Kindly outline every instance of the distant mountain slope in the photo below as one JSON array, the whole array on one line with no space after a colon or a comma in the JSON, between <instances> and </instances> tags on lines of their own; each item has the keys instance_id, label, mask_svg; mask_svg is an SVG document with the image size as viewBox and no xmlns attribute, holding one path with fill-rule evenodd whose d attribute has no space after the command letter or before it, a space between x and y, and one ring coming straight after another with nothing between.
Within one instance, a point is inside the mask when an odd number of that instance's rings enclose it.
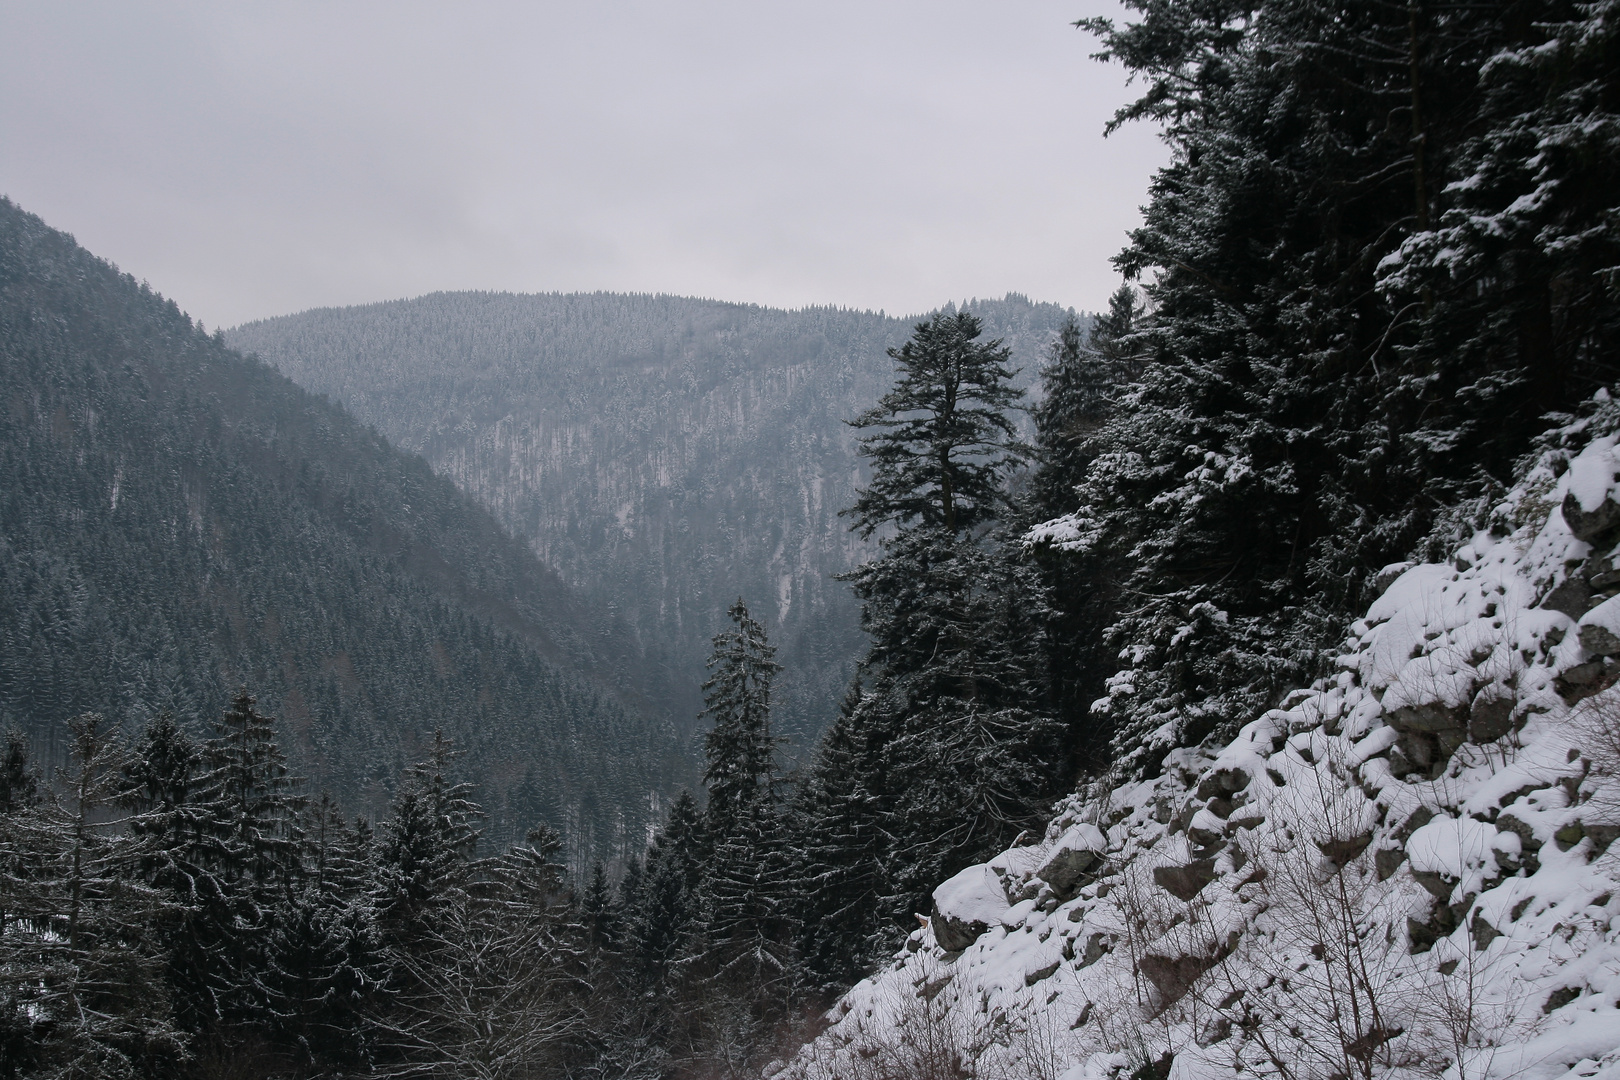
<instances>
[{"instance_id":1,"label":"distant mountain slope","mask_svg":"<svg viewBox=\"0 0 1620 1080\"><path fill-rule=\"evenodd\" d=\"M218 713L231 689L245 683L280 720L295 766L360 810L385 807L392 783L437 725L467 750L465 773L481 783L494 842L510 838L545 816L590 846L618 842L639 848L651 794L688 778L668 726L645 719L647 701L665 698L621 624L587 606L475 502L344 412L203 332L173 305L12 204L0 199L0 722L24 727L51 755L62 718L93 708L131 722L165 708L198 722Z\"/></svg>"},{"instance_id":2,"label":"distant mountain slope","mask_svg":"<svg viewBox=\"0 0 1620 1080\"><path fill-rule=\"evenodd\" d=\"M625 618L680 691L670 706L678 721L696 716L707 645L738 594L767 622L784 666L776 699L778 725L803 746L821 729L846 686L861 647L857 604L832 575L856 565L869 550L836 515L852 503L861 472L845 421L871 405L894 381L885 349L908 338L913 320L825 307L792 311L669 296L452 293L355 308L318 310L241 326L227 337L313 390L330 394L483 502L586 595ZM1067 310L1013 296L1001 301L971 303L992 337L1005 337L1029 383Z\"/></svg>"}]
</instances>

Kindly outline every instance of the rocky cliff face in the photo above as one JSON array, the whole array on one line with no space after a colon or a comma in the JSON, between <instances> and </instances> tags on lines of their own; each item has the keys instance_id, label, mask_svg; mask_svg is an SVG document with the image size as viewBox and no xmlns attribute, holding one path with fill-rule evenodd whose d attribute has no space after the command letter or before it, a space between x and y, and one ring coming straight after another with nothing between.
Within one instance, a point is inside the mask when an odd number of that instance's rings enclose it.
<instances>
[{"instance_id":1,"label":"rocky cliff face","mask_svg":"<svg viewBox=\"0 0 1620 1080\"><path fill-rule=\"evenodd\" d=\"M1447 564L1390 567L1387 591L1352 628L1334 674L1247 724L1230 744L1172 752L1155 780L1085 790L1062 803L1044 837L952 878L892 964L839 1001L825 1033L771 1073L796 1078L907 1076L1151 1077L1164 1080L1246 1073L1287 1078L1416 1075L1468 1078L1620 1075L1620 847L1620 685L1620 408L1600 395L1587 417L1550 433L1516 485Z\"/></svg>"}]
</instances>

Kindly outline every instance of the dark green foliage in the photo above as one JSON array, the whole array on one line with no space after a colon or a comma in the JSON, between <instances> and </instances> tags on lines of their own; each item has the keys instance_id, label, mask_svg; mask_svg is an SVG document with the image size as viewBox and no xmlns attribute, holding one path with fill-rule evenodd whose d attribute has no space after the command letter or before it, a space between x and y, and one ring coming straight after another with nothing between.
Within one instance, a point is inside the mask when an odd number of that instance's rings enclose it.
<instances>
[{"instance_id":1,"label":"dark green foliage","mask_svg":"<svg viewBox=\"0 0 1620 1080\"><path fill-rule=\"evenodd\" d=\"M778 668L764 630L740 599L729 610L735 629L715 636L708 666L713 674L704 687L712 727L705 738L707 801L705 851L695 894L697 917L684 981L698 990L694 1059L721 1073L734 1074L761 1067L774 1047L771 1037L794 1005L796 986L791 905L794 891L781 804L771 714L771 685Z\"/></svg>"},{"instance_id":2,"label":"dark green foliage","mask_svg":"<svg viewBox=\"0 0 1620 1080\"><path fill-rule=\"evenodd\" d=\"M1076 492L1097 449L1096 434L1114 411L1116 394L1140 375L1141 365L1131 343L1136 324L1144 310L1136 289L1123 284L1111 298L1109 312L1094 317L1087 337L1078 320L1071 318L1064 324L1041 370L1041 400L1033 410L1038 444L1038 464L1030 484L1034 514L1046 519L1069 511L1075 503Z\"/></svg>"},{"instance_id":3,"label":"dark green foliage","mask_svg":"<svg viewBox=\"0 0 1620 1080\"><path fill-rule=\"evenodd\" d=\"M886 524L942 529L948 534L968 531L994 518L1005 499L1003 483L1008 466L1025 452L1008 411L1024 394L1011 383L1010 350L999 341L979 342L983 322L968 312L939 313L916 325L912 339L888 353L899 375L894 386L876 405L849 423L857 430L875 430L859 439L859 450L873 471L870 483L859 491L853 507L841 512L853 517L859 534L868 538Z\"/></svg>"},{"instance_id":4,"label":"dark green foliage","mask_svg":"<svg viewBox=\"0 0 1620 1080\"><path fill-rule=\"evenodd\" d=\"M1620 198L1611 177L1620 151L1620 10L1611 2L1507 5L1481 12L1463 25L1493 48L1472 89L1464 138L1449 146L1444 195L1434 201L1431 228L1413 230L1381 267L1380 286L1389 305L1409 316L1393 331L1380 363L1390 369L1390 397L1402 404L1411 452L1441 478L1455 473L1483 446L1491 463L1518 453L1548 411L1568 411L1571 402L1614 382L1620 333Z\"/></svg>"},{"instance_id":5,"label":"dark green foliage","mask_svg":"<svg viewBox=\"0 0 1620 1080\"><path fill-rule=\"evenodd\" d=\"M448 773L455 755L443 732L435 732L430 759L412 766L395 800L392 813L383 826L377 847L377 909L379 922L387 944L407 951L434 937L444 916L464 903L479 835L476 824L483 811L472 799L470 784L455 782Z\"/></svg>"},{"instance_id":6,"label":"dark green foliage","mask_svg":"<svg viewBox=\"0 0 1620 1080\"><path fill-rule=\"evenodd\" d=\"M879 900L885 890L883 821L886 807L879 793L887 790L880 739L876 737L873 713L858 679L851 687L832 726L825 733L797 791L791 819L809 826L795 834L797 895L795 910L799 932L797 951L811 992L827 1000L859 980L882 955L888 928Z\"/></svg>"},{"instance_id":7,"label":"dark green foliage","mask_svg":"<svg viewBox=\"0 0 1620 1080\"><path fill-rule=\"evenodd\" d=\"M914 911L925 910L932 887L962 867L996 853L1023 829L1035 827L1065 781L1062 731L1047 709L1045 658L1046 593L1035 571L1016 550L937 529L919 527L902 531L884 545L884 558L862 568L854 578L873 643L867 664L871 699L862 704L863 721L871 726L868 742L882 759L885 850L886 910L894 925L903 927Z\"/></svg>"},{"instance_id":8,"label":"dark green foliage","mask_svg":"<svg viewBox=\"0 0 1620 1080\"><path fill-rule=\"evenodd\" d=\"M14 728L6 733L3 759L0 759L0 814L7 814L30 808L38 799L38 776L30 765L26 741L21 732Z\"/></svg>"},{"instance_id":9,"label":"dark green foliage","mask_svg":"<svg viewBox=\"0 0 1620 1080\"><path fill-rule=\"evenodd\" d=\"M54 791L29 800L14 799L0 823L0 1074L133 1077L171 1070L183 1057L183 1036L175 1027L164 975L164 945L155 929L173 901L136 877L144 842L116 813L129 751L102 717L90 713L68 722L70 757ZM27 762L13 753L13 764L21 771Z\"/></svg>"},{"instance_id":10,"label":"dark green foliage","mask_svg":"<svg viewBox=\"0 0 1620 1080\"><path fill-rule=\"evenodd\" d=\"M605 951L614 949L617 943L618 931L618 921L614 895L603 864L599 861L592 865L590 878L581 897L581 912L586 930L586 938L592 948Z\"/></svg>"},{"instance_id":11,"label":"dark green foliage","mask_svg":"<svg viewBox=\"0 0 1620 1080\"><path fill-rule=\"evenodd\" d=\"M1150 276L1152 311L1125 340L1144 362L1102 429L1072 517L1042 533L1108 570L1124 608L1105 636L1123 664L1100 715L1125 769L1150 772L1165 748L1225 735L1318 674L1380 566L1407 556L1435 526L1437 510L1504 478L1546 409L1567 407L1611 371L1600 350L1612 306L1599 302L1604 241L1583 229L1601 220L1613 197L1578 178L1588 153L1532 155L1534 114L1565 76L1533 59L1575 5L1315 5L1288 0L1245 5L1142 2L1133 25L1087 20L1105 51L1145 81L1148 91L1115 122L1144 117L1164 123L1174 160L1154 178L1144 223L1117 262L1129 276ZM1536 168L1570 202L1533 225L1498 229L1481 210L1531 195ZM1569 339L1559 361L1545 298L1567 296ZM1587 262L1579 289L1559 290L1553 264L1566 256ZM1569 118L1603 112L1599 93L1575 91ZM1552 77L1512 92L1509 68ZM1587 77L1602 83L1605 63L1594 50ZM1573 139L1596 150L1600 125Z\"/></svg>"},{"instance_id":12,"label":"dark green foliage","mask_svg":"<svg viewBox=\"0 0 1620 1080\"><path fill-rule=\"evenodd\" d=\"M666 822L648 850L633 897L627 894L626 959L639 983L650 994L667 994L674 985L680 963L688 955L699 916L697 894L708 849L701 813L689 792L682 791L671 805Z\"/></svg>"},{"instance_id":13,"label":"dark green foliage","mask_svg":"<svg viewBox=\"0 0 1620 1080\"><path fill-rule=\"evenodd\" d=\"M303 1068L364 1068L371 1060L371 1037L365 1017L378 1011L385 973L383 949L369 892L376 871L369 848L369 831L345 823L335 802L324 794L307 809L302 830L303 866L298 883L285 891L274 910L263 981L271 1036Z\"/></svg>"},{"instance_id":14,"label":"dark green foliage","mask_svg":"<svg viewBox=\"0 0 1620 1080\"><path fill-rule=\"evenodd\" d=\"M872 641L863 668L866 691L847 704L811 769L793 839L802 877L834 889L825 899L801 897L802 940L814 979L833 986L864 958L881 953L928 903L928 893L945 876L1004 847L1020 829L1035 825L1066 779L1061 724L1050 715L1045 630L1049 617L1044 585L1016 542L993 530L997 520L1010 516L1007 477L1029 456L1008 413L1023 395L1012 385L1006 350L997 342L981 343L975 317L942 314L917 325L914 340L889 354L897 363L896 388L853 424L876 432L862 439L874 476L849 513L862 535L883 534L879 555L846 575L863 604L863 626ZM876 895L877 917L860 905L868 893Z\"/></svg>"},{"instance_id":15,"label":"dark green foliage","mask_svg":"<svg viewBox=\"0 0 1620 1080\"><path fill-rule=\"evenodd\" d=\"M153 841L175 843L153 884L171 883L183 905L181 918L171 933L171 978L181 998L181 1018L190 1030L212 1030L219 1026L256 1026L262 1022L266 1001L260 973L266 967L277 907L301 875L301 840L297 819L305 801L296 792L301 781L289 775L274 736L272 719L259 711L252 697L242 690L215 726L215 736L202 747L201 771L186 785L186 813L178 836L164 834L173 816L160 804ZM161 743L164 735L151 733L145 743ZM137 766L125 770L125 776L149 771Z\"/></svg>"},{"instance_id":16,"label":"dark green foliage","mask_svg":"<svg viewBox=\"0 0 1620 1080\"><path fill-rule=\"evenodd\" d=\"M131 728L166 710L188 722L222 711L237 686L249 684L285 725L280 733L291 764L354 811L380 818L391 802L395 778L439 725L463 745L492 805L505 807L495 840L511 843L544 814L565 826L581 872L595 849L610 859L641 846L648 795L695 773L680 761L669 727L647 718L649 699L666 696L624 628L585 606L517 540L421 460L398 452L349 415L203 332L174 306L8 202L0 202L0 727L16 725L50 767L66 761L61 720L91 709ZM547 805L513 797L524 784L547 793Z\"/></svg>"},{"instance_id":17,"label":"dark green foliage","mask_svg":"<svg viewBox=\"0 0 1620 1080\"><path fill-rule=\"evenodd\" d=\"M771 687L779 668L762 625L751 617L741 597L728 611L735 628L716 635L708 665L711 675L703 686L706 708L702 715L713 722L704 737L705 760L704 782L708 794L707 825L710 837L721 838L732 832L744 816L761 804L774 804L776 738L771 733Z\"/></svg>"}]
</instances>

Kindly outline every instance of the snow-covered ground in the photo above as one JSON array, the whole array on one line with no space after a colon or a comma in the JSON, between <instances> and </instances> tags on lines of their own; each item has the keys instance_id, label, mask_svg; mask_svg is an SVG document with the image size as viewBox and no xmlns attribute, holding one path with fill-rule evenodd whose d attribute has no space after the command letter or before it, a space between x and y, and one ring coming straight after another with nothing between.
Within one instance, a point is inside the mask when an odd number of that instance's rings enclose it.
<instances>
[{"instance_id":1,"label":"snow-covered ground","mask_svg":"<svg viewBox=\"0 0 1620 1080\"><path fill-rule=\"evenodd\" d=\"M1229 744L1172 752L1157 779L1082 792L1065 801L1040 843L1013 849L940 885L933 914L890 965L839 1001L822 1036L767 1074L812 1080L953 1076L1186 1080L1243 1073L1284 1077L1620 1077L1620 844L1620 694L1620 460L1620 407L1602 397L1592 417L1551 434L1537 461L1450 563L1390 568L1388 589L1353 627L1335 674L1247 724Z\"/></svg>"}]
</instances>

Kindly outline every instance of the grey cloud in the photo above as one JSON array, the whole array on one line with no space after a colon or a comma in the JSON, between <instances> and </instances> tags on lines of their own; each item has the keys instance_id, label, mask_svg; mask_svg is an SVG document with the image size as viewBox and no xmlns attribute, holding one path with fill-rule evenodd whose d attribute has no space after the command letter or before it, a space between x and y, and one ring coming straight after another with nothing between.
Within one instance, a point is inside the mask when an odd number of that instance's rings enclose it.
<instances>
[{"instance_id":1,"label":"grey cloud","mask_svg":"<svg viewBox=\"0 0 1620 1080\"><path fill-rule=\"evenodd\" d=\"M665 291L792 306L818 302L916 312L950 298L1015 291L1088 308L1101 304L1114 280L1110 264L1164 149L1146 128L1101 138L1102 123L1129 94L1120 71L1087 60L1092 42L1067 24L1080 15L1111 10L1100 1L706 3L0 4L0 191L152 283L213 326L300 309L461 288Z\"/></svg>"}]
</instances>

